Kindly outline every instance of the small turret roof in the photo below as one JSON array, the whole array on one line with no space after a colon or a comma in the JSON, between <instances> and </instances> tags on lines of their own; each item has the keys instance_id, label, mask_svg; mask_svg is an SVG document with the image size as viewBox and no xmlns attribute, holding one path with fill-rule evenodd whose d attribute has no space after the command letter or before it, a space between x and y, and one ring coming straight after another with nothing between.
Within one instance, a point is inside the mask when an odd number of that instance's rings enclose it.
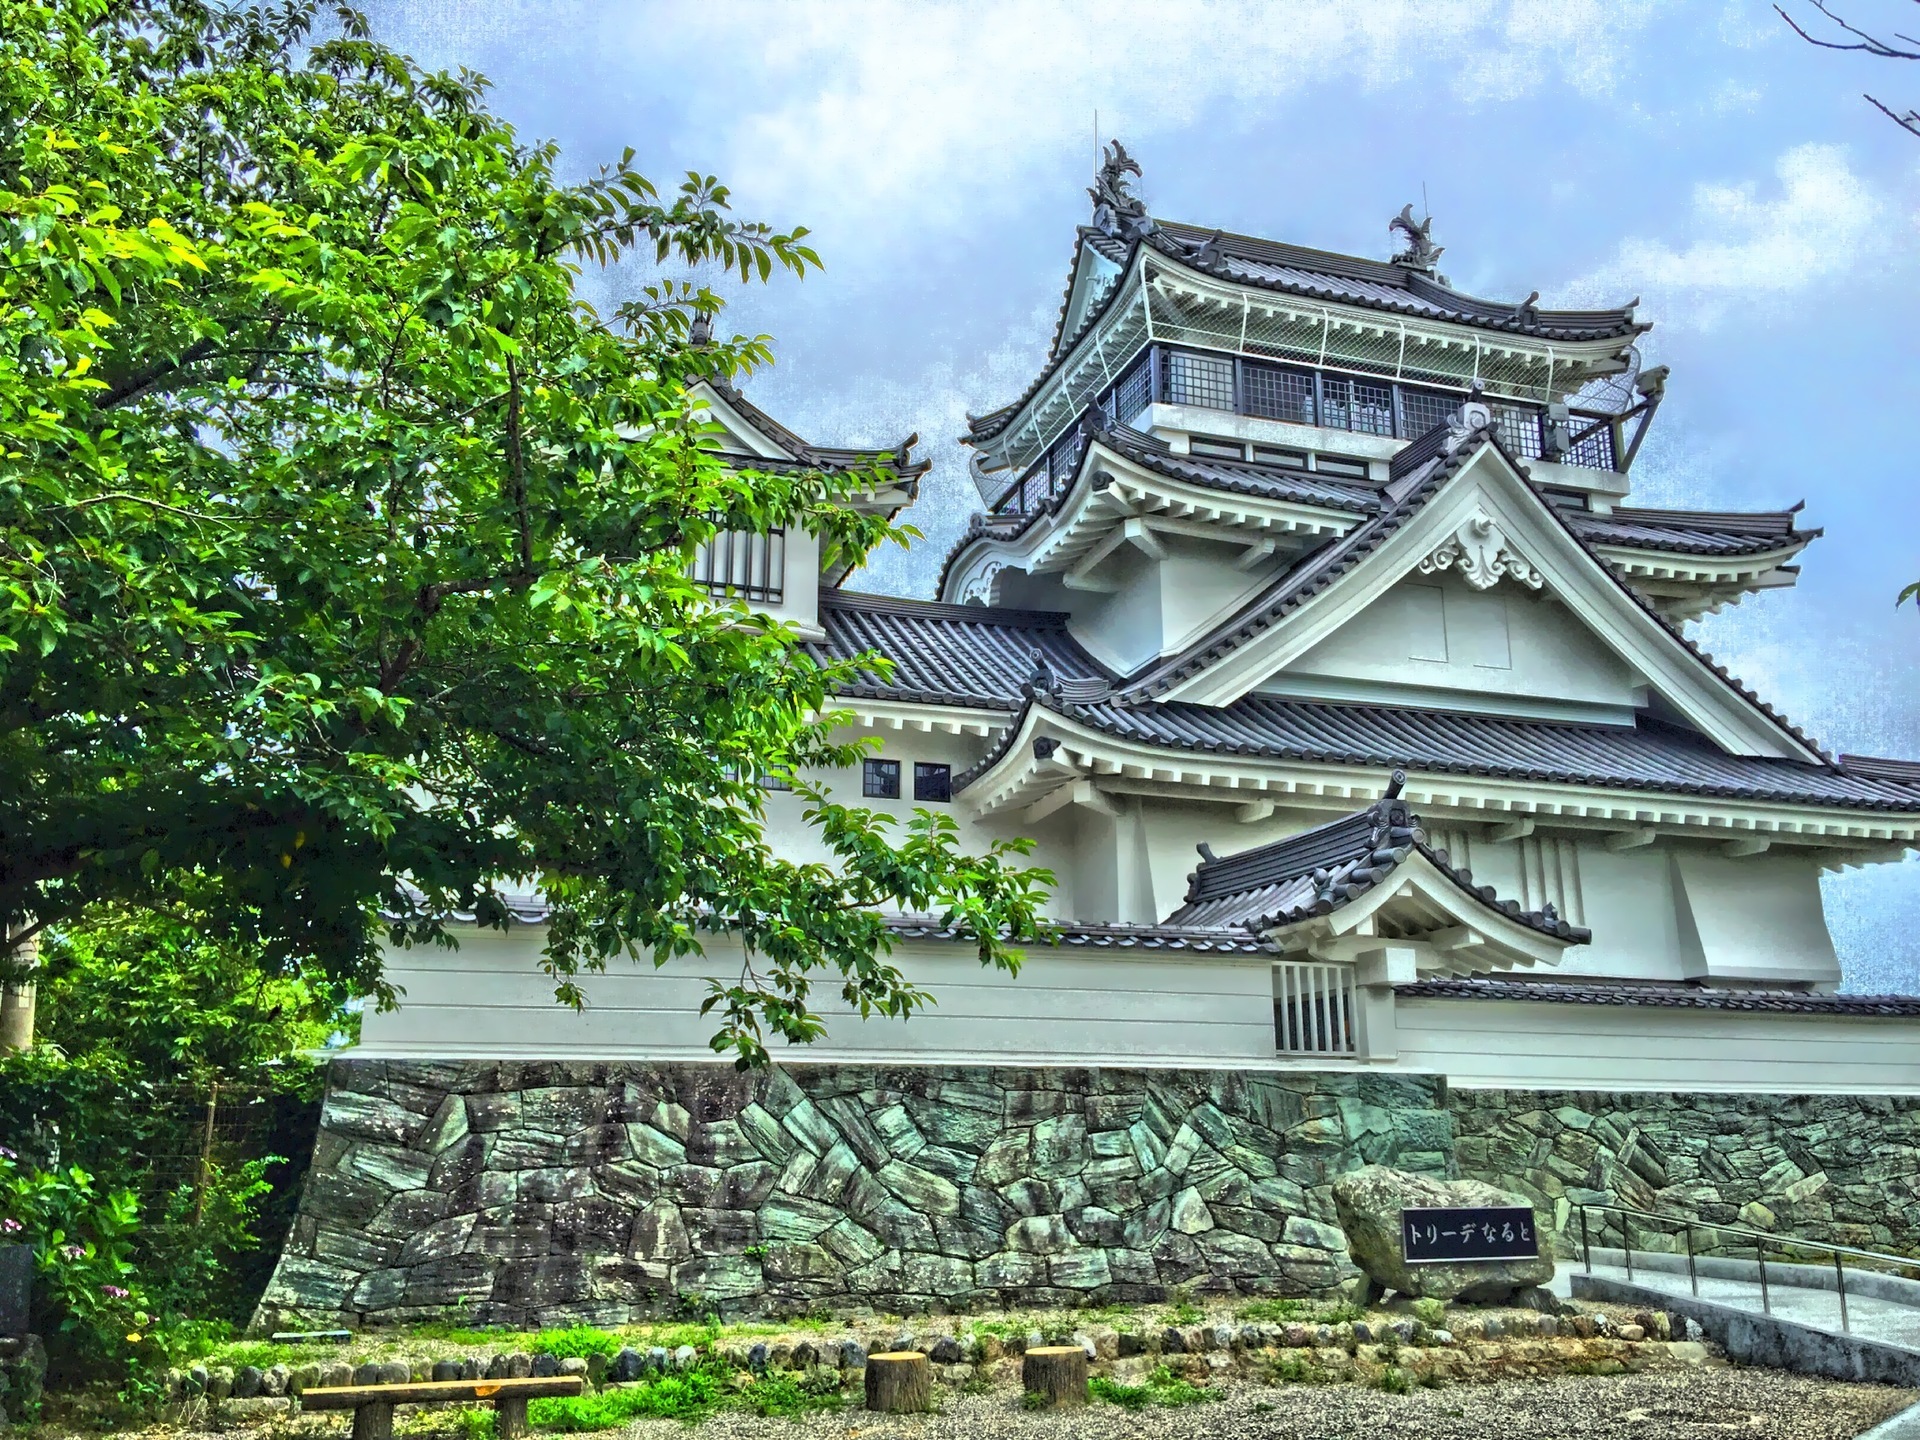
<instances>
[{"instance_id":1,"label":"small turret roof","mask_svg":"<svg viewBox=\"0 0 1920 1440\"><path fill-rule=\"evenodd\" d=\"M1472 900L1528 928L1570 944L1587 943L1592 932L1565 922L1549 905L1535 912L1497 896L1492 887L1474 885L1470 872L1452 866L1446 853L1429 846L1424 828L1398 794L1406 776L1396 771L1387 797L1364 809L1288 838L1227 857L1206 856L1190 878L1185 904L1166 923L1186 927L1242 926L1258 934L1331 913L1373 890L1418 853Z\"/></svg>"}]
</instances>

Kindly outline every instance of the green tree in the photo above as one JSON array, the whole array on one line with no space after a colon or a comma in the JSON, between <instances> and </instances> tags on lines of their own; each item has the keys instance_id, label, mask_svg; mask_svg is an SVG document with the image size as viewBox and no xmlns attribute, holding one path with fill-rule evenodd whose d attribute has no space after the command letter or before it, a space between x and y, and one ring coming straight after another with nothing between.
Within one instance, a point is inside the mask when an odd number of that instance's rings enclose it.
<instances>
[{"instance_id":1,"label":"green tree","mask_svg":"<svg viewBox=\"0 0 1920 1440\"><path fill-rule=\"evenodd\" d=\"M852 764L831 699L852 668L814 662L787 628L709 599L685 577L690 557L715 530L803 526L843 555L907 534L847 503L889 474L745 473L722 465L688 400L693 379L745 374L769 358L765 338L691 343L691 319L724 303L675 267L706 264L751 281L816 266L804 235L734 218L723 185L696 174L664 197L625 158L586 181L564 183L553 146L524 144L487 106L478 76L426 72L378 42L350 10L317 33L315 0L229 7L192 0L21 0L0 9L0 661L0 919L17 935L67 922L98 901L166 908L190 890L219 934L388 1002L377 943L452 943L441 917L459 907L501 924L501 887L537 876L554 908L544 960L564 1001L612 957L689 955L718 930L738 938L753 963L710 995L717 1049L758 1061L768 1032L803 1041L820 1033L811 990L823 977L862 1013L903 1014L926 1000L891 963L877 906L945 912L990 963L1014 969L1050 880L1006 844L968 856L947 819L923 813L902 830L798 783L829 864L774 856L762 836L762 780ZM575 295L580 265L651 267L634 300L603 319Z\"/></svg>"}]
</instances>

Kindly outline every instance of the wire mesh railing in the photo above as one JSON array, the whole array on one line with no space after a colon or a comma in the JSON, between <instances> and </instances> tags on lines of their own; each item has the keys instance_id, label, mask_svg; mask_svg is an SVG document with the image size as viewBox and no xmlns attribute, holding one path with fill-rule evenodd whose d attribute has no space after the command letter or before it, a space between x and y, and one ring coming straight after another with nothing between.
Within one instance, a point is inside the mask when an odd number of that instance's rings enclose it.
<instances>
[{"instance_id":1,"label":"wire mesh railing","mask_svg":"<svg viewBox=\"0 0 1920 1440\"><path fill-rule=\"evenodd\" d=\"M1580 1257L1587 1274L1593 1274L1595 1252L1617 1251L1629 1283L1643 1283L1650 1273L1676 1275L1684 1268L1691 1296L1701 1299L1703 1278L1711 1285L1732 1287L1736 1293L1749 1285L1764 1314L1773 1315L1777 1290L1832 1292L1841 1333L1851 1333L1853 1320L1849 1302L1850 1267L1856 1300L1867 1275L1909 1282L1920 1280L1920 1260L1842 1245L1616 1205L1582 1204L1577 1207ZM1920 1286L1916 1286L1913 1299L1905 1303L1920 1303ZM1643 1280L1636 1282L1636 1265Z\"/></svg>"},{"instance_id":2,"label":"wire mesh railing","mask_svg":"<svg viewBox=\"0 0 1920 1440\"><path fill-rule=\"evenodd\" d=\"M1131 425L1155 402L1388 439L1413 440L1446 422L1471 392L1344 373L1325 364L1289 364L1155 343L1136 355L1110 384L1090 394L1086 409L1107 425ZM1618 415L1495 398L1491 401L1501 442L1519 459L1549 460L1586 469L1615 470L1621 450ZM1002 472L975 475L991 513L1026 516L1059 496L1071 484L1084 448L1081 423L1064 430L1013 479Z\"/></svg>"}]
</instances>

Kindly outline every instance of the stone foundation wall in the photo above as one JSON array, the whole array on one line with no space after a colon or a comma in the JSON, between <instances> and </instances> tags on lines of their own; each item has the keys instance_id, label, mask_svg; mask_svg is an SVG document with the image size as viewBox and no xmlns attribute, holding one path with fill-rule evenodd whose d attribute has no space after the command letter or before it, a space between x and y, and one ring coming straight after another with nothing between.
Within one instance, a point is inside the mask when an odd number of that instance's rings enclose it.
<instances>
[{"instance_id":1,"label":"stone foundation wall","mask_svg":"<svg viewBox=\"0 0 1920 1440\"><path fill-rule=\"evenodd\" d=\"M1453 1140L1443 1081L1415 1077L1048 1068L799 1066L752 1075L701 1065L392 1062L336 1060L301 1210L260 1310L264 1324L340 1317L356 1323L421 1319L461 1306L476 1324L624 1323L688 1304L735 1313L865 1305L902 1314L940 1307L1159 1300L1183 1284L1199 1292L1287 1295L1326 1294L1353 1276L1327 1187L1334 1177L1367 1162L1443 1173Z\"/></svg>"},{"instance_id":2,"label":"stone foundation wall","mask_svg":"<svg viewBox=\"0 0 1920 1440\"><path fill-rule=\"evenodd\" d=\"M1447 1102L1456 1129L1455 1162L1459 1173L1520 1191L1555 1217L1568 1255L1578 1242L1577 1204L1615 1204L1688 1219L1904 1253L1920 1248L1920 1097L1596 1093L1455 1090ZM1659 1226L1636 1227L1632 1243L1661 1249ZM1696 1245L1714 1249L1711 1235L1697 1234Z\"/></svg>"}]
</instances>

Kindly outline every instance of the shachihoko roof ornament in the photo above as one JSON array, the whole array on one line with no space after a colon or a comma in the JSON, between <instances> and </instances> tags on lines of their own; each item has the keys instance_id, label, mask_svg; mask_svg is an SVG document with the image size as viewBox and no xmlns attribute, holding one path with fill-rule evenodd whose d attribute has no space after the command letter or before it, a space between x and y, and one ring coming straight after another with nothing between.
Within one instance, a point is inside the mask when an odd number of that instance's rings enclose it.
<instances>
[{"instance_id":1,"label":"shachihoko roof ornament","mask_svg":"<svg viewBox=\"0 0 1920 1440\"><path fill-rule=\"evenodd\" d=\"M1087 191L1094 203L1092 226L1107 236L1121 240L1135 240L1150 233L1156 228L1144 202L1132 194L1126 176L1142 176L1141 167L1125 150L1120 141L1109 142L1103 162L1096 173L1096 183Z\"/></svg>"},{"instance_id":2,"label":"shachihoko roof ornament","mask_svg":"<svg viewBox=\"0 0 1920 1440\"><path fill-rule=\"evenodd\" d=\"M1432 218L1430 214L1417 222L1413 217L1412 207L1410 202L1388 224L1388 229L1405 237L1406 247L1392 257L1391 263L1431 274L1435 271L1438 259L1444 252L1444 247L1433 245L1431 235ZM1444 277L1437 277L1442 285L1447 283Z\"/></svg>"}]
</instances>

